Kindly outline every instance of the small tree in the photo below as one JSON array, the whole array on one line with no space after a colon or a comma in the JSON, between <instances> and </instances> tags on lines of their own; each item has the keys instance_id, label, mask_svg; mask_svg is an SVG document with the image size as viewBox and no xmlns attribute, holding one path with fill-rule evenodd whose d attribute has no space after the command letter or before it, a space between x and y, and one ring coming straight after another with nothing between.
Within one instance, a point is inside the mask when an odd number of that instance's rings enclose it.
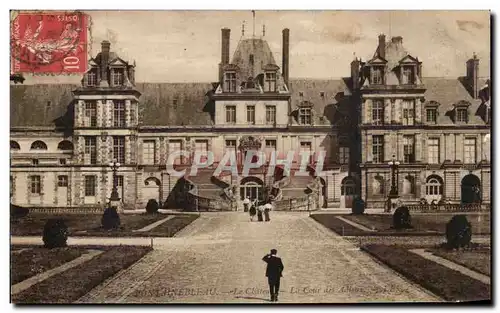
<instances>
[{"instance_id":1,"label":"small tree","mask_svg":"<svg viewBox=\"0 0 500 313\"><path fill-rule=\"evenodd\" d=\"M146 212L149 214L153 214L158 213L159 207L159 206L158 202L154 199L150 199L147 203L146 208Z\"/></svg>"},{"instance_id":2,"label":"small tree","mask_svg":"<svg viewBox=\"0 0 500 313\"><path fill-rule=\"evenodd\" d=\"M49 219L46 223L44 227L43 233L43 237L44 247L51 249L59 247L65 247L67 244L68 232L68 228L65 223L63 219Z\"/></svg>"},{"instance_id":3,"label":"small tree","mask_svg":"<svg viewBox=\"0 0 500 313\"><path fill-rule=\"evenodd\" d=\"M457 249L462 247L469 246L471 241L472 235L472 228L470 223L465 215L454 215L451 219L446 226L446 234L447 244L449 248Z\"/></svg>"},{"instance_id":4,"label":"small tree","mask_svg":"<svg viewBox=\"0 0 500 313\"><path fill-rule=\"evenodd\" d=\"M405 206L397 208L393 215L393 228L396 229L405 229L412 228L411 223L411 216L408 207Z\"/></svg>"},{"instance_id":5,"label":"small tree","mask_svg":"<svg viewBox=\"0 0 500 313\"><path fill-rule=\"evenodd\" d=\"M357 215L359 215L364 214L365 208L365 202L363 199L359 198L355 198L352 205L352 214Z\"/></svg>"},{"instance_id":6,"label":"small tree","mask_svg":"<svg viewBox=\"0 0 500 313\"><path fill-rule=\"evenodd\" d=\"M104 212L101 219L101 224L104 229L108 230L115 229L119 228L120 224L120 218L117 211L116 207L107 207Z\"/></svg>"}]
</instances>

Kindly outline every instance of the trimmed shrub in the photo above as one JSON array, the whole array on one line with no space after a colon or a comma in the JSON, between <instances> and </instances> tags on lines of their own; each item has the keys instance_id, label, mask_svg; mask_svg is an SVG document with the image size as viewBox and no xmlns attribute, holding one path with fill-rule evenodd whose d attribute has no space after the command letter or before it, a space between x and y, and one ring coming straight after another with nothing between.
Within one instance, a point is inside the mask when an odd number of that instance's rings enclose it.
<instances>
[{"instance_id":1,"label":"trimmed shrub","mask_svg":"<svg viewBox=\"0 0 500 313\"><path fill-rule=\"evenodd\" d=\"M158 202L154 199L150 199L147 203L146 207L146 211L149 215L150 214L158 213L159 207L159 206Z\"/></svg>"},{"instance_id":2,"label":"trimmed shrub","mask_svg":"<svg viewBox=\"0 0 500 313\"><path fill-rule=\"evenodd\" d=\"M11 203L10 206L10 215L12 219L22 218L28 215L29 211L29 209L24 207L18 206Z\"/></svg>"},{"instance_id":3,"label":"trimmed shrub","mask_svg":"<svg viewBox=\"0 0 500 313\"><path fill-rule=\"evenodd\" d=\"M120 224L120 218L117 211L116 207L109 207L107 208L106 208L102 216L101 220L101 224L104 229L108 230L115 229L119 228Z\"/></svg>"},{"instance_id":4,"label":"trimmed shrub","mask_svg":"<svg viewBox=\"0 0 500 313\"><path fill-rule=\"evenodd\" d=\"M447 244L449 248L457 249L463 247L469 246L471 242L472 234L472 228L470 223L465 215L454 215L451 219L446 226L446 234Z\"/></svg>"},{"instance_id":5,"label":"trimmed shrub","mask_svg":"<svg viewBox=\"0 0 500 313\"><path fill-rule=\"evenodd\" d=\"M44 227L43 233L43 237L44 247L51 249L53 248L64 247L67 245L68 233L68 228L65 223L63 219L48 219Z\"/></svg>"},{"instance_id":6,"label":"trimmed shrub","mask_svg":"<svg viewBox=\"0 0 500 313\"><path fill-rule=\"evenodd\" d=\"M408 207L404 206L397 208L393 215L393 228L396 229L405 229L412 228L411 223L411 216Z\"/></svg>"},{"instance_id":7,"label":"trimmed shrub","mask_svg":"<svg viewBox=\"0 0 500 313\"><path fill-rule=\"evenodd\" d=\"M365 208L365 202L363 199L359 198L355 198L352 205L352 214L357 215L359 215L364 214Z\"/></svg>"}]
</instances>

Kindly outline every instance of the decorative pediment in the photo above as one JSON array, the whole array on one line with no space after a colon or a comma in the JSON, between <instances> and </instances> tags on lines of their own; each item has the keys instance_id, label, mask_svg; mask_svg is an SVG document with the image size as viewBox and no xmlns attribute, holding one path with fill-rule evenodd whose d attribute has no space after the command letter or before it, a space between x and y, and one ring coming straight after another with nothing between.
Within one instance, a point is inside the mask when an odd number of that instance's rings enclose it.
<instances>
[{"instance_id":1,"label":"decorative pediment","mask_svg":"<svg viewBox=\"0 0 500 313\"><path fill-rule=\"evenodd\" d=\"M440 103L436 101L432 100L430 101L429 101L425 103L425 107L434 107L436 108L440 106Z\"/></svg>"},{"instance_id":2,"label":"decorative pediment","mask_svg":"<svg viewBox=\"0 0 500 313\"><path fill-rule=\"evenodd\" d=\"M223 70L224 72L229 71L234 71L236 72L240 70L239 66L235 64L226 64L223 68Z\"/></svg>"},{"instance_id":3,"label":"decorative pediment","mask_svg":"<svg viewBox=\"0 0 500 313\"><path fill-rule=\"evenodd\" d=\"M471 104L470 102L463 100L461 100L454 104L455 109L456 108L468 108Z\"/></svg>"},{"instance_id":4,"label":"decorative pediment","mask_svg":"<svg viewBox=\"0 0 500 313\"><path fill-rule=\"evenodd\" d=\"M109 66L114 66L112 67L119 66L127 66L128 64L128 62L127 62L122 59L118 57L114 59L109 62Z\"/></svg>"},{"instance_id":5,"label":"decorative pediment","mask_svg":"<svg viewBox=\"0 0 500 313\"><path fill-rule=\"evenodd\" d=\"M366 63L373 65L376 64L386 64L388 61L385 59L379 56L377 56L373 58Z\"/></svg>"},{"instance_id":6,"label":"decorative pediment","mask_svg":"<svg viewBox=\"0 0 500 313\"><path fill-rule=\"evenodd\" d=\"M264 68L261 68L265 71L278 71L280 69L279 66L278 66L274 64L268 64L262 67Z\"/></svg>"},{"instance_id":7,"label":"decorative pediment","mask_svg":"<svg viewBox=\"0 0 500 313\"><path fill-rule=\"evenodd\" d=\"M262 141L257 138L253 136L246 136L242 138L241 137L240 142L239 149L244 151L255 150L260 150L262 145Z\"/></svg>"},{"instance_id":8,"label":"decorative pediment","mask_svg":"<svg viewBox=\"0 0 500 313\"><path fill-rule=\"evenodd\" d=\"M406 56L402 58L399 62L401 64L416 64L420 63L417 58L415 58L410 55L406 55Z\"/></svg>"}]
</instances>

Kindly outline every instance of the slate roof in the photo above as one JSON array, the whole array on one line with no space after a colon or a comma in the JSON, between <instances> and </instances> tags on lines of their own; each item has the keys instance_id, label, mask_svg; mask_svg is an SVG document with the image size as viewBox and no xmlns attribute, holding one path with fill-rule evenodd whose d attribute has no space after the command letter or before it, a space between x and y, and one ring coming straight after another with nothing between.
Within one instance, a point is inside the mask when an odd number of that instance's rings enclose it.
<instances>
[{"instance_id":1,"label":"slate roof","mask_svg":"<svg viewBox=\"0 0 500 313\"><path fill-rule=\"evenodd\" d=\"M231 63L237 65L240 69L240 77L246 81L250 77L255 78L259 74L263 72L262 69L265 65L271 64L276 65L275 59L266 40L254 38L252 39L247 39L241 40L238 44L232 59ZM253 64L250 63L250 55L253 55Z\"/></svg>"},{"instance_id":2,"label":"slate roof","mask_svg":"<svg viewBox=\"0 0 500 313\"><path fill-rule=\"evenodd\" d=\"M211 108L206 96L213 88L210 83L136 83L137 89L141 92L140 103L141 125L150 126L212 126L212 119L209 112ZM72 93L70 92L79 86L66 84L43 84L38 85L11 85L10 122L12 127L21 126L55 126L63 121L71 120L73 116L71 109ZM290 79L292 110L296 109L298 104L302 101L310 101L313 105L315 124L319 124L318 119L324 115L329 123L335 123L335 117L337 113L347 114L352 103L344 101L341 96L349 94L348 85L348 80L342 79L330 80ZM423 83L427 90L425 94L426 101L435 101L440 102L438 124L454 124L446 113L452 109L454 104L461 100L470 101L470 124L485 125L480 116L476 116L481 100L472 98L460 79L438 78L423 78ZM480 79L479 86L483 86L485 81ZM66 115L66 119L60 118Z\"/></svg>"}]
</instances>

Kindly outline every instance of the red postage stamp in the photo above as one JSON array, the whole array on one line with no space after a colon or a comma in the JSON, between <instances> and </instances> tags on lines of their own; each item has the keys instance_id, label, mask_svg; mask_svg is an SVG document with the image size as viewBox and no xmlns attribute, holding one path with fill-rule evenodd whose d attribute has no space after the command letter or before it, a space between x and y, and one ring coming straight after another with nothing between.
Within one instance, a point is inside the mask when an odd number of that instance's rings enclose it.
<instances>
[{"instance_id":1,"label":"red postage stamp","mask_svg":"<svg viewBox=\"0 0 500 313\"><path fill-rule=\"evenodd\" d=\"M11 29L11 73L18 73L63 74L82 73L87 71L88 27L89 17L81 12L21 12L12 20Z\"/></svg>"}]
</instances>

